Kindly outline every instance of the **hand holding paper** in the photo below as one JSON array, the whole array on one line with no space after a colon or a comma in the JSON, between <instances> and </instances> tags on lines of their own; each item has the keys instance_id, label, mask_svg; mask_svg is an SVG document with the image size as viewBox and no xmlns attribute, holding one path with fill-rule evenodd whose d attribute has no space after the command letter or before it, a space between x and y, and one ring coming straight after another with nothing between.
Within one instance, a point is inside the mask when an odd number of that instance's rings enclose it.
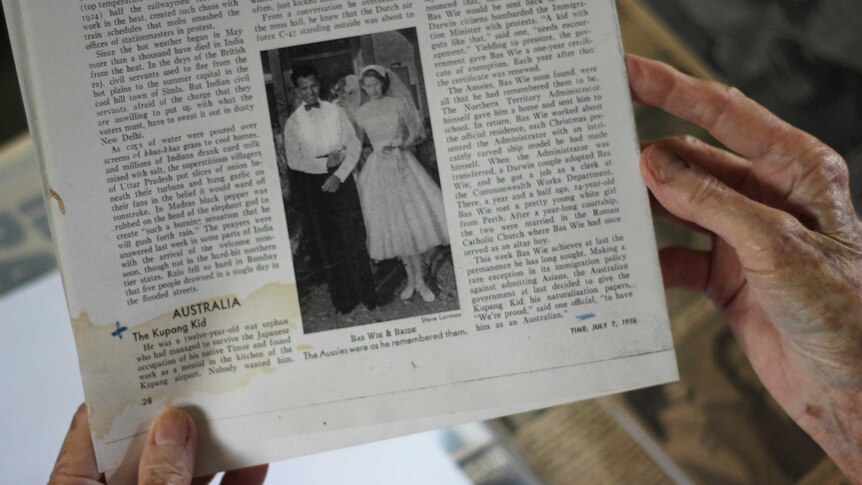
<instances>
[{"instance_id":1,"label":"hand holding paper","mask_svg":"<svg viewBox=\"0 0 862 485\"><path fill-rule=\"evenodd\" d=\"M650 142L642 154L641 171L658 204L656 211L689 222L716 235L710 253L677 247L662 250L661 259L666 285L704 291L727 315L731 327L761 380L785 411L825 449L851 478L862 479L859 396L862 391L862 293L862 229L854 211L848 189L848 169L843 159L819 140L787 124L734 89L686 77L666 65L635 57L627 58L634 100L660 108L705 128L732 151L721 150L691 138L675 138Z\"/></svg>"}]
</instances>

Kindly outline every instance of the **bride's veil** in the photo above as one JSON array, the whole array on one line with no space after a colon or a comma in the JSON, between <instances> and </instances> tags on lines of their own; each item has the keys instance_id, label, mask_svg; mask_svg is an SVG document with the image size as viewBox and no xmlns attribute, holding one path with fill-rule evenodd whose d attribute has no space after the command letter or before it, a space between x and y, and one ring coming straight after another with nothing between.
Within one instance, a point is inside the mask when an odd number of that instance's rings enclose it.
<instances>
[{"instance_id":1,"label":"bride's veil","mask_svg":"<svg viewBox=\"0 0 862 485\"><path fill-rule=\"evenodd\" d=\"M360 83L363 76L367 71L372 70L389 80L389 86L386 95L400 100L404 111L402 115L407 126L417 137L417 143L425 139L425 130L423 117L417 108L413 100L412 93L400 77L391 70L377 65L368 65L361 70L359 75Z\"/></svg>"}]
</instances>

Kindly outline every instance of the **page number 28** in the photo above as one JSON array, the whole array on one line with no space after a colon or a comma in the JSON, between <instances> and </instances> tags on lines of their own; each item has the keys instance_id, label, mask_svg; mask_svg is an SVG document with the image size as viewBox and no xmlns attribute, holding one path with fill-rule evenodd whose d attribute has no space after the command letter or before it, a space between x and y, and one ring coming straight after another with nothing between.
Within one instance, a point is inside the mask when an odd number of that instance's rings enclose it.
<instances>
[{"instance_id":1,"label":"page number 28","mask_svg":"<svg viewBox=\"0 0 862 485\"><path fill-rule=\"evenodd\" d=\"M150 405L154 402L153 401L151 397L146 397L142 399L142 405L145 406Z\"/></svg>"}]
</instances>

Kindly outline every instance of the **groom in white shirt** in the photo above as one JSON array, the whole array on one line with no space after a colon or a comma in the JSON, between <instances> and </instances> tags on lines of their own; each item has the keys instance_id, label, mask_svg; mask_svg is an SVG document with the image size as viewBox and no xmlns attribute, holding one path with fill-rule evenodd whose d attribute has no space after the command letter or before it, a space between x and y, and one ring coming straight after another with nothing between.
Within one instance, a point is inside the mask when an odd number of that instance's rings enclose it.
<instances>
[{"instance_id":1,"label":"groom in white shirt","mask_svg":"<svg viewBox=\"0 0 862 485\"><path fill-rule=\"evenodd\" d=\"M360 157L361 144L346 114L337 106L319 99L320 85L318 74L312 66L295 66L291 77L302 103L286 121L284 136L288 166L297 172L296 182L298 195L304 198L309 224L312 231L311 240L321 255L333 305L339 313L350 313L360 302L371 308L376 307L376 295L366 244L366 234L358 195L352 172Z\"/></svg>"}]
</instances>

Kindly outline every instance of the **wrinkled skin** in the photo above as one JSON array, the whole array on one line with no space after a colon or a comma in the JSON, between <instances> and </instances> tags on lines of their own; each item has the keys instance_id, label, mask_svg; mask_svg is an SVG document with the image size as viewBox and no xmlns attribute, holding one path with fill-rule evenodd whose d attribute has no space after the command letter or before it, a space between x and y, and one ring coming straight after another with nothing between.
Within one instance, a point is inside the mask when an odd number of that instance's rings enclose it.
<instances>
[{"instance_id":1,"label":"wrinkled skin","mask_svg":"<svg viewBox=\"0 0 862 485\"><path fill-rule=\"evenodd\" d=\"M730 151L719 149L689 137L664 139L645 143L640 163L642 175L654 199L654 212L713 234L713 250L704 252L679 247L665 248L660 255L666 286L704 291L725 314L731 328L763 384L793 420L809 433L855 483L862 483L862 259L862 228L854 212L848 188L848 169L843 159L819 140L787 124L733 88L690 78L663 64L632 56L627 58L633 98L704 127Z\"/></svg>"},{"instance_id":2,"label":"wrinkled skin","mask_svg":"<svg viewBox=\"0 0 862 485\"><path fill-rule=\"evenodd\" d=\"M187 413L170 408L163 411L152 423L139 464L138 485L206 485L212 480L212 476L192 479L197 439L196 423ZM97 485L105 483L105 477L98 472L85 405L81 405L75 414L47 485ZM267 465L226 472L221 482L222 485L261 485L267 473Z\"/></svg>"}]
</instances>

